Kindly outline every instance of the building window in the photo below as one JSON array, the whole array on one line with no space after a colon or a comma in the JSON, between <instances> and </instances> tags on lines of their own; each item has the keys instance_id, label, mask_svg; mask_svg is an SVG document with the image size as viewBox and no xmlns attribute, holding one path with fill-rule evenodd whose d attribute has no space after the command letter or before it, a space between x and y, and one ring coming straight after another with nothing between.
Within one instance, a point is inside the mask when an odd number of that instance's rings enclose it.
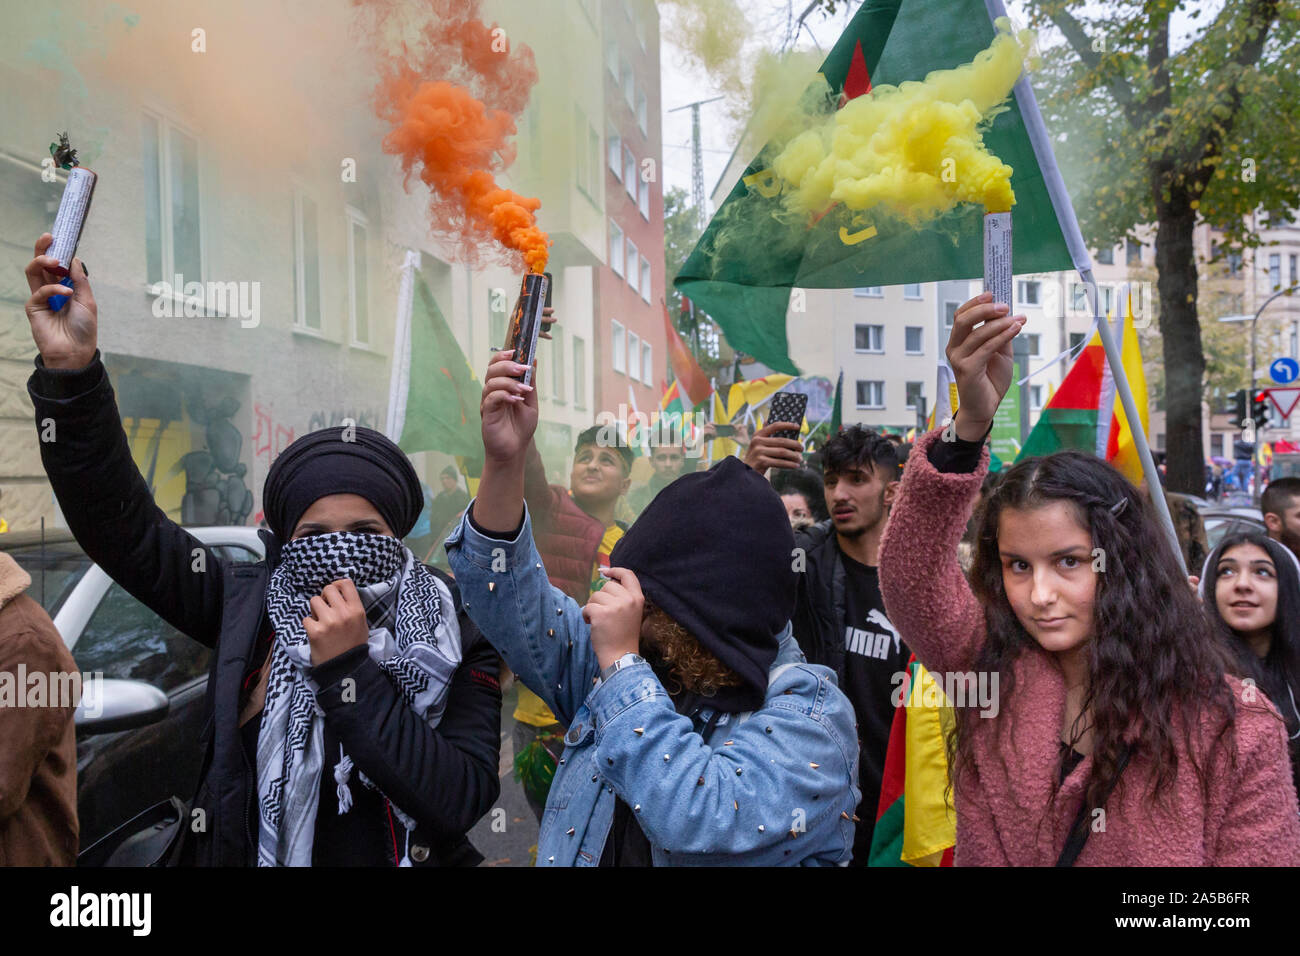
<instances>
[{"instance_id":1,"label":"building window","mask_svg":"<svg viewBox=\"0 0 1300 956\"><path fill-rule=\"evenodd\" d=\"M565 399L563 331L557 323L551 328L552 342L552 358L551 362L552 380L552 398L558 403L564 404Z\"/></svg>"},{"instance_id":2,"label":"building window","mask_svg":"<svg viewBox=\"0 0 1300 956\"><path fill-rule=\"evenodd\" d=\"M648 135L648 108L647 99L644 92L638 92L637 97L636 112L638 121L638 125L642 133Z\"/></svg>"},{"instance_id":3,"label":"building window","mask_svg":"<svg viewBox=\"0 0 1300 956\"><path fill-rule=\"evenodd\" d=\"M573 339L573 396L574 406L579 409L585 408L585 341L576 335Z\"/></svg>"},{"instance_id":4,"label":"building window","mask_svg":"<svg viewBox=\"0 0 1300 956\"><path fill-rule=\"evenodd\" d=\"M653 386L654 382L653 359L653 350L650 344L642 342L642 380L646 385Z\"/></svg>"},{"instance_id":5,"label":"building window","mask_svg":"<svg viewBox=\"0 0 1300 956\"><path fill-rule=\"evenodd\" d=\"M884 381L866 381L858 380L856 384L856 404L858 409L884 409Z\"/></svg>"},{"instance_id":6,"label":"building window","mask_svg":"<svg viewBox=\"0 0 1300 956\"><path fill-rule=\"evenodd\" d=\"M951 329L955 321L955 315L961 303L954 301L945 301L944 306L944 329Z\"/></svg>"},{"instance_id":7,"label":"building window","mask_svg":"<svg viewBox=\"0 0 1300 956\"><path fill-rule=\"evenodd\" d=\"M1069 347L1071 360L1075 359L1083 349L1085 345L1085 338L1084 333L1069 333Z\"/></svg>"},{"instance_id":8,"label":"building window","mask_svg":"<svg viewBox=\"0 0 1300 956\"><path fill-rule=\"evenodd\" d=\"M905 299L920 299L923 297L921 284L904 284L903 290L903 295Z\"/></svg>"},{"instance_id":9,"label":"building window","mask_svg":"<svg viewBox=\"0 0 1300 956\"><path fill-rule=\"evenodd\" d=\"M636 100L635 79L631 65L624 59L622 68L623 72L623 89L625 100L629 109L635 109Z\"/></svg>"},{"instance_id":10,"label":"building window","mask_svg":"<svg viewBox=\"0 0 1300 956\"><path fill-rule=\"evenodd\" d=\"M1032 385L1030 388L1030 405L1031 411L1039 412L1043 407L1043 396L1044 386L1040 385Z\"/></svg>"},{"instance_id":11,"label":"building window","mask_svg":"<svg viewBox=\"0 0 1300 956\"><path fill-rule=\"evenodd\" d=\"M365 219L359 211L348 207L347 214L348 236L347 250L349 265L349 304L353 344L370 345L368 318L368 284L367 233Z\"/></svg>"},{"instance_id":12,"label":"building window","mask_svg":"<svg viewBox=\"0 0 1300 956\"><path fill-rule=\"evenodd\" d=\"M1115 300L1115 289L1111 286L1099 286L1098 292L1101 302L1101 314L1109 316L1114 306Z\"/></svg>"},{"instance_id":13,"label":"building window","mask_svg":"<svg viewBox=\"0 0 1300 956\"><path fill-rule=\"evenodd\" d=\"M854 289L854 295L860 297L883 297L882 287L878 286L872 286L870 287L862 287Z\"/></svg>"},{"instance_id":14,"label":"building window","mask_svg":"<svg viewBox=\"0 0 1300 956\"><path fill-rule=\"evenodd\" d=\"M625 329L623 325L616 320L612 320L611 352L612 356L612 366L614 371L622 373L626 372Z\"/></svg>"},{"instance_id":15,"label":"building window","mask_svg":"<svg viewBox=\"0 0 1300 956\"><path fill-rule=\"evenodd\" d=\"M1105 247L1097 251L1097 260L1099 264L1113 264L1114 260L1114 251L1113 247Z\"/></svg>"},{"instance_id":16,"label":"building window","mask_svg":"<svg viewBox=\"0 0 1300 956\"><path fill-rule=\"evenodd\" d=\"M607 134L608 145L607 149L609 169L617 179L622 180L622 139L611 126Z\"/></svg>"},{"instance_id":17,"label":"building window","mask_svg":"<svg viewBox=\"0 0 1300 956\"><path fill-rule=\"evenodd\" d=\"M594 126L589 123L588 127L589 145L589 158L591 174L590 181L589 196L595 201L600 194L601 178L599 174L601 162L601 143L599 135Z\"/></svg>"},{"instance_id":18,"label":"building window","mask_svg":"<svg viewBox=\"0 0 1300 956\"><path fill-rule=\"evenodd\" d=\"M1228 273L1230 278L1235 278L1239 277L1243 262L1242 255L1238 252L1230 252L1227 256Z\"/></svg>"},{"instance_id":19,"label":"building window","mask_svg":"<svg viewBox=\"0 0 1300 956\"><path fill-rule=\"evenodd\" d=\"M638 335L629 330L627 334L628 353L627 356L627 372L628 376L634 379L639 379L641 354L640 351L640 340Z\"/></svg>"},{"instance_id":20,"label":"building window","mask_svg":"<svg viewBox=\"0 0 1300 956\"><path fill-rule=\"evenodd\" d=\"M637 170L635 157L629 149L624 146L624 183L625 189L629 196L635 201L637 198Z\"/></svg>"},{"instance_id":21,"label":"building window","mask_svg":"<svg viewBox=\"0 0 1300 956\"><path fill-rule=\"evenodd\" d=\"M880 353L884 351L883 344L883 325L876 325L856 324L855 329L855 351L862 352Z\"/></svg>"},{"instance_id":22,"label":"building window","mask_svg":"<svg viewBox=\"0 0 1300 956\"><path fill-rule=\"evenodd\" d=\"M1041 334L1027 334L1025 337L1027 342L1028 354L1032 357L1036 357L1040 355Z\"/></svg>"},{"instance_id":23,"label":"building window","mask_svg":"<svg viewBox=\"0 0 1300 956\"><path fill-rule=\"evenodd\" d=\"M923 327L905 327L905 352L908 354L923 354Z\"/></svg>"},{"instance_id":24,"label":"building window","mask_svg":"<svg viewBox=\"0 0 1300 956\"><path fill-rule=\"evenodd\" d=\"M652 282L651 265L643 256L640 261L640 290L643 300L649 305L652 301Z\"/></svg>"},{"instance_id":25,"label":"building window","mask_svg":"<svg viewBox=\"0 0 1300 956\"><path fill-rule=\"evenodd\" d=\"M923 391L924 383L920 382L907 382L905 387L906 389L906 408L910 411L915 411L920 403L923 396Z\"/></svg>"},{"instance_id":26,"label":"building window","mask_svg":"<svg viewBox=\"0 0 1300 956\"><path fill-rule=\"evenodd\" d=\"M1297 260L1298 258L1296 254L1289 254L1289 285L1295 285L1297 281Z\"/></svg>"},{"instance_id":27,"label":"building window","mask_svg":"<svg viewBox=\"0 0 1300 956\"><path fill-rule=\"evenodd\" d=\"M1024 280L1017 283L1017 299L1020 304L1036 306L1040 304L1040 293L1041 283L1037 281Z\"/></svg>"},{"instance_id":28,"label":"building window","mask_svg":"<svg viewBox=\"0 0 1300 956\"><path fill-rule=\"evenodd\" d=\"M1270 291L1276 291L1282 287L1281 276L1281 259L1280 254L1274 253L1269 255L1268 266Z\"/></svg>"},{"instance_id":29,"label":"building window","mask_svg":"<svg viewBox=\"0 0 1300 956\"><path fill-rule=\"evenodd\" d=\"M614 272L620 277L624 276L624 235L622 230L614 221L610 219L610 240L609 263Z\"/></svg>"},{"instance_id":30,"label":"building window","mask_svg":"<svg viewBox=\"0 0 1300 956\"><path fill-rule=\"evenodd\" d=\"M1140 243L1132 239L1126 239L1126 265L1140 265L1142 261L1142 247Z\"/></svg>"},{"instance_id":31,"label":"building window","mask_svg":"<svg viewBox=\"0 0 1300 956\"><path fill-rule=\"evenodd\" d=\"M317 207L313 199L301 193L296 193L294 204L295 301L295 323L298 327L320 330L322 326L321 315L321 286Z\"/></svg>"},{"instance_id":32,"label":"building window","mask_svg":"<svg viewBox=\"0 0 1300 956\"><path fill-rule=\"evenodd\" d=\"M151 285L165 280L170 284L177 273L187 282L202 282L202 241L198 147L197 139L164 119L145 113L143 131L145 189L147 282Z\"/></svg>"},{"instance_id":33,"label":"building window","mask_svg":"<svg viewBox=\"0 0 1300 956\"><path fill-rule=\"evenodd\" d=\"M638 206L642 217L648 221L650 217L650 184L642 179L639 186L639 197Z\"/></svg>"},{"instance_id":34,"label":"building window","mask_svg":"<svg viewBox=\"0 0 1300 956\"><path fill-rule=\"evenodd\" d=\"M616 83L620 80L618 45L613 39L608 41L606 48L606 61L609 72Z\"/></svg>"},{"instance_id":35,"label":"building window","mask_svg":"<svg viewBox=\"0 0 1300 956\"><path fill-rule=\"evenodd\" d=\"M639 291L639 255L636 245L628 238L626 244L626 278L633 291Z\"/></svg>"},{"instance_id":36,"label":"building window","mask_svg":"<svg viewBox=\"0 0 1300 956\"><path fill-rule=\"evenodd\" d=\"M635 17L635 31L637 39L642 51L647 50L647 33L644 21L641 17Z\"/></svg>"}]
</instances>

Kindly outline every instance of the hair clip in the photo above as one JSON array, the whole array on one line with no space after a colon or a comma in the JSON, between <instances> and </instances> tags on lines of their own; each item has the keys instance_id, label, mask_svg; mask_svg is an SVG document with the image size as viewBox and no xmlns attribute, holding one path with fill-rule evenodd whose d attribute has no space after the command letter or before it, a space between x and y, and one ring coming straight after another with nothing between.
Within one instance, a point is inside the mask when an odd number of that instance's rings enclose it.
<instances>
[{"instance_id":1,"label":"hair clip","mask_svg":"<svg viewBox=\"0 0 1300 956\"><path fill-rule=\"evenodd\" d=\"M1109 509L1113 515L1117 517L1123 514L1128 504L1128 500L1126 497L1122 497L1113 505Z\"/></svg>"}]
</instances>

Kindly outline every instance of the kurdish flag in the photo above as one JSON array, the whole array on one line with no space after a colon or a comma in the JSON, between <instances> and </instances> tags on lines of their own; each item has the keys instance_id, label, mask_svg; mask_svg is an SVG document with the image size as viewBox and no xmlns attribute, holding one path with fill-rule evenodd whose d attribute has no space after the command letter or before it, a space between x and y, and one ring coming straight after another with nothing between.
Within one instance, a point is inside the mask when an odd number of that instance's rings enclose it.
<instances>
[{"instance_id":1,"label":"kurdish flag","mask_svg":"<svg viewBox=\"0 0 1300 956\"><path fill-rule=\"evenodd\" d=\"M408 256L401 283L387 434L408 454L433 450L456 456L479 457L482 453L479 399L482 388L417 267L418 259Z\"/></svg>"},{"instance_id":2,"label":"kurdish flag","mask_svg":"<svg viewBox=\"0 0 1300 956\"><path fill-rule=\"evenodd\" d=\"M907 704L896 708L887 749L880 796L869 859L870 866L952 866L956 838L955 814L947 802L948 769L944 736L950 728L951 714L945 697L933 679L912 654L908 666L908 681L903 685Z\"/></svg>"},{"instance_id":3,"label":"kurdish flag","mask_svg":"<svg viewBox=\"0 0 1300 956\"><path fill-rule=\"evenodd\" d=\"M1017 461L1066 449L1086 451L1105 459L1137 486L1142 482L1143 469L1135 448L1133 435L1115 391L1115 377L1103 350L1099 333L1095 333L1045 407L1020 452ZM1144 434L1149 430L1147 392L1138 338L1129 299L1120 338L1123 370L1132 386Z\"/></svg>"},{"instance_id":4,"label":"kurdish flag","mask_svg":"<svg viewBox=\"0 0 1300 956\"><path fill-rule=\"evenodd\" d=\"M677 386L691 409L705 401L713 390L709 380L682 339L672 320L666 304L663 311L669 363L675 378L674 386Z\"/></svg>"},{"instance_id":5,"label":"kurdish flag","mask_svg":"<svg viewBox=\"0 0 1300 956\"><path fill-rule=\"evenodd\" d=\"M912 197L941 190L955 179L954 192L974 188L975 174L963 179L964 167L948 168L947 147L931 148L922 159L910 154L913 145L952 142L938 131L945 126L903 111L890 117L892 131L913 169L900 178L891 165L874 175L841 183L836 172L830 203L807 215L793 213L783 198L817 185L833 166L826 162L792 186L784 163L791 158L788 137L770 140L750 163L714 217L673 284L722 327L730 344L778 371L799 373L789 354L785 320L792 288L847 288L981 277L983 273L983 204L962 200L939 215ZM875 121L869 109L845 111L845 105L863 97L876 98L864 108L907 99L899 85L968 64L988 63L976 58L993 44L996 33L992 17L1002 5L989 0L866 0L823 63L803 102L827 102L826 89L839 96L839 118L864 113L864 123ZM1066 270L1074 265L1022 112L1022 98L1033 104L1027 84L1002 103L976 113L987 118L961 144L985 152L1009 167L1014 234L1013 271L1017 274ZM836 129L819 145L839 160L873 154L881 140L872 131ZM943 119L974 109L965 86L936 74L936 87L946 88ZM873 189L888 172L889 187ZM887 200L863 199L864 191ZM1041 136L1038 148L1051 150Z\"/></svg>"}]
</instances>

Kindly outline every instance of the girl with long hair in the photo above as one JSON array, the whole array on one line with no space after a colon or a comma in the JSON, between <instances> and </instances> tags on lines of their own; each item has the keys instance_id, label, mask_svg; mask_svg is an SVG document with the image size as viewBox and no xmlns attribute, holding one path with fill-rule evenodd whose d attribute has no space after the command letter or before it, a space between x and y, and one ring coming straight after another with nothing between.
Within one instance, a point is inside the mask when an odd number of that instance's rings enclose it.
<instances>
[{"instance_id":1,"label":"girl with long hair","mask_svg":"<svg viewBox=\"0 0 1300 956\"><path fill-rule=\"evenodd\" d=\"M1300 707L1297 703L1296 688L1300 686L1300 564L1291 550L1260 531L1234 532L1226 536L1206 559L1200 583L1200 594L1209 618L1227 644L1235 674L1254 683L1278 708L1286 726L1293 779L1300 787Z\"/></svg>"},{"instance_id":2,"label":"girl with long hair","mask_svg":"<svg viewBox=\"0 0 1300 956\"><path fill-rule=\"evenodd\" d=\"M946 353L958 384L961 406L952 425L919 439L903 478L880 551L881 586L890 619L927 669L950 688L979 684L997 688L997 707L965 706L959 698L949 750L957 823L956 864L963 865L1294 865L1300 862L1300 816L1286 752L1286 730L1274 707L1226 673L1226 658L1179 567L1173 548L1137 490L1102 460L1070 451L1022 462L1009 470L981 512L969 585L958 567L956 549L987 468L986 435L1012 377L1012 341L1025 322L984 293L958 311Z\"/></svg>"}]
</instances>

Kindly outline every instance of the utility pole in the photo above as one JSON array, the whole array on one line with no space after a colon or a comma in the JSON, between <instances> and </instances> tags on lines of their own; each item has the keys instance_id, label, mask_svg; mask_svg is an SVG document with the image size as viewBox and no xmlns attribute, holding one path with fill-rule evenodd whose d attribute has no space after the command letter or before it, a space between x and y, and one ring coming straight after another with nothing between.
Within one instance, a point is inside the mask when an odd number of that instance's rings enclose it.
<instances>
[{"instance_id":1,"label":"utility pole","mask_svg":"<svg viewBox=\"0 0 1300 956\"><path fill-rule=\"evenodd\" d=\"M707 224L704 187L700 122L700 106L725 98L718 96L708 99L694 102L668 111L675 112L690 108L692 116L692 200L701 231Z\"/></svg>"}]
</instances>

